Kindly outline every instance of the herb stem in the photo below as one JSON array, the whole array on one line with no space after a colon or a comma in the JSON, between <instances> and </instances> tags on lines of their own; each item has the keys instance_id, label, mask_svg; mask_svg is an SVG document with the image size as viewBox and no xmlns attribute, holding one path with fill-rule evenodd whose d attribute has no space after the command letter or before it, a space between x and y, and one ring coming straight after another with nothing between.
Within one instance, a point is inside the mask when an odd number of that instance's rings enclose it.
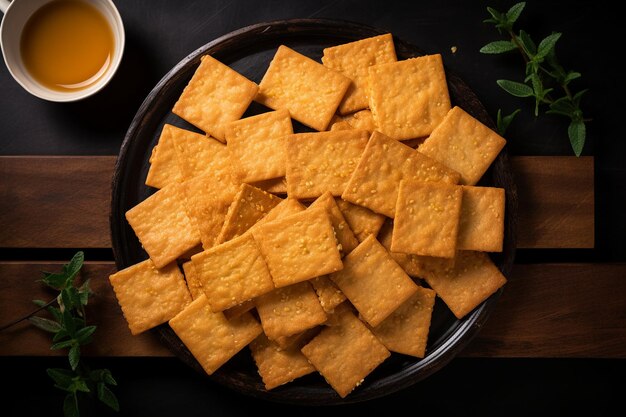
<instances>
[{"instance_id":1,"label":"herb stem","mask_svg":"<svg viewBox=\"0 0 626 417\"><path fill-rule=\"evenodd\" d=\"M49 302L35 310L29 314L13 321L0 327L0 331L3 331L23 321L28 319L36 314L40 311L46 308L51 306L56 300L56 298L51 299Z\"/></svg>"}]
</instances>

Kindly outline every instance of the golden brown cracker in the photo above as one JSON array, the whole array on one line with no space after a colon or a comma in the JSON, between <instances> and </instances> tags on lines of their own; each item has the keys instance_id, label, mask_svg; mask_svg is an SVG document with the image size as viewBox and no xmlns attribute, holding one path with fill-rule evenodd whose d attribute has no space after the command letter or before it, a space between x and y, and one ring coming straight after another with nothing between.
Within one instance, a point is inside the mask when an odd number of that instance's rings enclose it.
<instances>
[{"instance_id":1,"label":"golden brown cracker","mask_svg":"<svg viewBox=\"0 0 626 417\"><path fill-rule=\"evenodd\" d=\"M340 271L330 275L331 279L357 309L364 320L373 326L377 326L417 290L417 286L393 259L382 245L378 242L374 236L370 236L348 255L344 259L344 268Z\"/></svg>"},{"instance_id":2,"label":"golden brown cracker","mask_svg":"<svg viewBox=\"0 0 626 417\"><path fill-rule=\"evenodd\" d=\"M240 188L228 210L223 226L216 240L217 243L225 242L244 233L271 211L282 200L274 195L244 183Z\"/></svg>"},{"instance_id":3,"label":"golden brown cracker","mask_svg":"<svg viewBox=\"0 0 626 417\"><path fill-rule=\"evenodd\" d=\"M361 243L364 240L370 235L376 236L383 224L386 218L385 216L374 212L367 208L353 204L340 198L336 198L335 200L344 217L350 228Z\"/></svg>"},{"instance_id":4,"label":"golden brown cracker","mask_svg":"<svg viewBox=\"0 0 626 417\"><path fill-rule=\"evenodd\" d=\"M201 62L173 108L172 112L200 129L223 142L224 138L224 131L226 124L240 118L253 100L258 90L258 86L226 65L208 55L201 57Z\"/></svg>"},{"instance_id":5,"label":"golden brown cracker","mask_svg":"<svg viewBox=\"0 0 626 417\"><path fill-rule=\"evenodd\" d=\"M187 180L203 174L210 173L214 175L222 175L227 174L238 175L233 171L229 148L222 143L214 138L180 128L170 128L177 163L183 180Z\"/></svg>"},{"instance_id":6,"label":"golden brown cracker","mask_svg":"<svg viewBox=\"0 0 626 417\"><path fill-rule=\"evenodd\" d=\"M287 195L287 185L285 176L284 177L277 178L256 182L250 184L267 192L277 195Z\"/></svg>"},{"instance_id":7,"label":"golden brown cracker","mask_svg":"<svg viewBox=\"0 0 626 417\"><path fill-rule=\"evenodd\" d=\"M460 108L456 105L445 117L441 123L418 149L421 152L455 170L461 174L460 183L464 185L475 185L480 179L498 155L506 143L505 139Z\"/></svg>"},{"instance_id":8,"label":"golden brown cracker","mask_svg":"<svg viewBox=\"0 0 626 417\"><path fill-rule=\"evenodd\" d=\"M319 131L325 130L341 101L352 80L337 72L329 69L321 64L281 44L259 86L259 90L255 100L275 110L284 109L289 110L291 117L308 126Z\"/></svg>"},{"instance_id":9,"label":"golden brown cracker","mask_svg":"<svg viewBox=\"0 0 626 417\"><path fill-rule=\"evenodd\" d=\"M285 136L293 133L290 115L287 110L280 110L260 114L235 121L230 123L226 126L225 135L227 142L227 146L230 151L234 165L239 172L243 182L255 182L285 177Z\"/></svg>"},{"instance_id":10,"label":"golden brown cracker","mask_svg":"<svg viewBox=\"0 0 626 417\"><path fill-rule=\"evenodd\" d=\"M265 335L261 334L250 345L251 352L266 389L270 390L307 374L314 372L315 368L310 364L305 356L300 352L299 348L283 349L273 342L268 339Z\"/></svg>"},{"instance_id":11,"label":"golden brown cracker","mask_svg":"<svg viewBox=\"0 0 626 417\"><path fill-rule=\"evenodd\" d=\"M246 234L214 247L192 257L192 262L198 279L213 311L223 311L270 291L274 288L273 282L266 264L251 234Z\"/></svg>"},{"instance_id":12,"label":"golden brown cracker","mask_svg":"<svg viewBox=\"0 0 626 417\"><path fill-rule=\"evenodd\" d=\"M322 61L325 66L341 73L350 78L352 82L339 107L339 113L344 114L351 113L368 107L367 87L368 83L368 68L373 65L393 62L397 61L392 35L384 34L324 49Z\"/></svg>"},{"instance_id":13,"label":"golden brown cracker","mask_svg":"<svg viewBox=\"0 0 626 417\"><path fill-rule=\"evenodd\" d=\"M213 247L222 228L229 208L235 196L239 189L239 184L229 171L221 173L208 173L184 182L182 185L185 195L185 203L189 217L197 228L199 232L203 248L206 249Z\"/></svg>"},{"instance_id":14,"label":"golden brown cracker","mask_svg":"<svg viewBox=\"0 0 626 417\"><path fill-rule=\"evenodd\" d=\"M204 294L201 282L200 282L192 262L188 261L184 263L183 262L182 266L184 274L188 289L193 300L198 298Z\"/></svg>"},{"instance_id":15,"label":"golden brown cracker","mask_svg":"<svg viewBox=\"0 0 626 417\"><path fill-rule=\"evenodd\" d=\"M304 199L316 198L328 191L335 196L340 196L344 190L368 142L368 135L366 131L349 130L351 131L342 131L295 134L287 137L287 181L288 195L293 198Z\"/></svg>"},{"instance_id":16,"label":"golden brown cracker","mask_svg":"<svg viewBox=\"0 0 626 417\"><path fill-rule=\"evenodd\" d=\"M457 250L472 250L490 252L502 252L504 232L505 197L504 188L462 186L463 194L457 244Z\"/></svg>"},{"instance_id":17,"label":"golden brown cracker","mask_svg":"<svg viewBox=\"0 0 626 417\"><path fill-rule=\"evenodd\" d=\"M276 289L257 298L255 302L264 332L270 340L293 335L314 327L326 321L326 315L314 290L308 282L302 282L285 287Z\"/></svg>"},{"instance_id":18,"label":"golden brown cracker","mask_svg":"<svg viewBox=\"0 0 626 417\"><path fill-rule=\"evenodd\" d=\"M379 365L391 355L384 346L360 320L343 304L336 308L335 319L336 325L326 327L314 339L300 350L325 379L343 399L351 392Z\"/></svg>"},{"instance_id":19,"label":"golden brown cracker","mask_svg":"<svg viewBox=\"0 0 626 417\"><path fill-rule=\"evenodd\" d=\"M368 144L342 195L343 199L355 204L367 207L373 211L392 218L395 216L395 207L400 180L414 180L444 182L456 184L459 178L459 174L430 158L413 149L376 131L372 135Z\"/></svg>"},{"instance_id":20,"label":"golden brown cracker","mask_svg":"<svg viewBox=\"0 0 626 417\"><path fill-rule=\"evenodd\" d=\"M263 224L277 220L303 211L307 208L298 201L298 200L290 198L286 198L281 201L265 216L254 225L251 229L256 228Z\"/></svg>"},{"instance_id":21,"label":"golden brown cracker","mask_svg":"<svg viewBox=\"0 0 626 417\"><path fill-rule=\"evenodd\" d=\"M276 287L282 287L336 271L343 267L333 228L326 210L320 209L316 210L308 210L280 219L260 225L251 232L258 244L269 269Z\"/></svg>"},{"instance_id":22,"label":"golden brown cracker","mask_svg":"<svg viewBox=\"0 0 626 417\"><path fill-rule=\"evenodd\" d=\"M242 316L232 322L226 319L223 313L211 311L207 298L204 295L195 300L176 316L169 321L170 326L204 369L209 375L213 373L239 351L258 336L262 331L261 327L251 315Z\"/></svg>"},{"instance_id":23,"label":"golden brown cracker","mask_svg":"<svg viewBox=\"0 0 626 417\"><path fill-rule=\"evenodd\" d=\"M177 128L169 124L165 124L162 129L157 145L154 146L151 156L149 160L150 164L145 183L147 185L156 188L162 188L172 182L182 181L182 176L177 161L172 138L172 134Z\"/></svg>"},{"instance_id":24,"label":"golden brown cracker","mask_svg":"<svg viewBox=\"0 0 626 417\"><path fill-rule=\"evenodd\" d=\"M362 110L342 117L336 116L332 119L328 129L329 131L344 130L366 130L370 135L376 128L372 114L370 110Z\"/></svg>"},{"instance_id":25,"label":"golden brown cracker","mask_svg":"<svg viewBox=\"0 0 626 417\"><path fill-rule=\"evenodd\" d=\"M450 109L450 100L441 55L435 54L409 59L402 61L377 65L369 67L368 89L369 105L378 130L384 134L394 139L401 140L430 135L434 128L438 126Z\"/></svg>"},{"instance_id":26,"label":"golden brown cracker","mask_svg":"<svg viewBox=\"0 0 626 417\"><path fill-rule=\"evenodd\" d=\"M192 222L187 214L184 202L184 195L180 183L173 183L161 189L126 212L126 218L146 251L158 269L163 267L200 243L200 236L197 228Z\"/></svg>"},{"instance_id":27,"label":"golden brown cracker","mask_svg":"<svg viewBox=\"0 0 626 417\"><path fill-rule=\"evenodd\" d=\"M322 307L327 313L334 311L335 308L346 300L346 296L339 289L328 276L321 276L310 280L317 294Z\"/></svg>"},{"instance_id":28,"label":"golden brown cracker","mask_svg":"<svg viewBox=\"0 0 626 417\"><path fill-rule=\"evenodd\" d=\"M401 181L398 195L391 247L391 251L419 255L449 258L454 258L456 251L456 246L462 199L462 186L431 182Z\"/></svg>"},{"instance_id":29,"label":"golden brown cracker","mask_svg":"<svg viewBox=\"0 0 626 417\"><path fill-rule=\"evenodd\" d=\"M506 279L494 264L486 253L473 251L457 251L454 267L450 267L442 263L433 263L424 273L424 277L429 285L446 304L457 318L461 319L506 283Z\"/></svg>"},{"instance_id":30,"label":"golden brown cracker","mask_svg":"<svg viewBox=\"0 0 626 417\"><path fill-rule=\"evenodd\" d=\"M132 334L135 335L157 326L169 320L185 308L192 300L185 283L184 278L175 262L159 270L149 259L112 274L109 278L119 304Z\"/></svg>"},{"instance_id":31,"label":"golden brown cracker","mask_svg":"<svg viewBox=\"0 0 626 417\"><path fill-rule=\"evenodd\" d=\"M374 334L390 351L422 358L425 356L428 337L432 315L436 294L433 290L421 287L418 287L417 292L407 300L379 325L371 329Z\"/></svg>"},{"instance_id":32,"label":"golden brown cracker","mask_svg":"<svg viewBox=\"0 0 626 417\"><path fill-rule=\"evenodd\" d=\"M254 300L249 300L247 301L223 311L226 318L230 320L238 317L251 310L255 308Z\"/></svg>"},{"instance_id":33,"label":"golden brown cracker","mask_svg":"<svg viewBox=\"0 0 626 417\"><path fill-rule=\"evenodd\" d=\"M430 257L391 251L391 247L393 231L393 221L389 218L383 225L378 234L377 239L390 254L393 258L402 268L408 275L414 278L419 278L423 276L424 269L429 262L436 261L447 262L449 266L454 266L454 258L436 258Z\"/></svg>"},{"instance_id":34,"label":"golden brown cracker","mask_svg":"<svg viewBox=\"0 0 626 417\"><path fill-rule=\"evenodd\" d=\"M342 214L330 192L326 192L316 199L309 207L309 209L322 208L326 209L334 229L337 240L341 246L341 253L345 255L351 252L359 243Z\"/></svg>"}]
</instances>

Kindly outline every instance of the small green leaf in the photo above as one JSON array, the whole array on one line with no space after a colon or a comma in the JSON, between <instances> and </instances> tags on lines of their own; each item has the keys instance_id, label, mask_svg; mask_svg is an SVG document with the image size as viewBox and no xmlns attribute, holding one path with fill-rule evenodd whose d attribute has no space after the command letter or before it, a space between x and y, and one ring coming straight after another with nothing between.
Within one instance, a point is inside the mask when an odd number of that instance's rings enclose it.
<instances>
[{"instance_id":1,"label":"small green leaf","mask_svg":"<svg viewBox=\"0 0 626 417\"><path fill-rule=\"evenodd\" d=\"M72 345L69 351L68 356L69 362L72 369L72 370L76 370L77 367L80 360L80 348L78 344L73 344L75 345Z\"/></svg>"},{"instance_id":2,"label":"small green leaf","mask_svg":"<svg viewBox=\"0 0 626 417\"><path fill-rule=\"evenodd\" d=\"M68 340L52 344L50 348L52 350L57 350L66 348L76 344L76 341L73 339L69 339L71 340Z\"/></svg>"},{"instance_id":3,"label":"small green leaf","mask_svg":"<svg viewBox=\"0 0 626 417\"><path fill-rule=\"evenodd\" d=\"M554 48L556 43L562 35L561 33L553 33L542 40L539 45L537 51L535 58L543 60Z\"/></svg>"},{"instance_id":4,"label":"small green leaf","mask_svg":"<svg viewBox=\"0 0 626 417\"><path fill-rule=\"evenodd\" d=\"M92 381L97 382L103 382L107 384L115 386L117 383L108 369L97 369L99 370L94 370L90 372L89 376Z\"/></svg>"},{"instance_id":5,"label":"small green leaf","mask_svg":"<svg viewBox=\"0 0 626 417\"><path fill-rule=\"evenodd\" d=\"M72 317L71 311L67 308L63 311L62 316L62 323L68 333L71 337L74 337L76 331L76 327L73 316Z\"/></svg>"},{"instance_id":6,"label":"small green leaf","mask_svg":"<svg viewBox=\"0 0 626 417\"><path fill-rule=\"evenodd\" d=\"M64 417L79 417L79 413L77 397L75 393L71 393L66 396L64 400L63 409Z\"/></svg>"},{"instance_id":7,"label":"small green leaf","mask_svg":"<svg viewBox=\"0 0 626 417\"><path fill-rule=\"evenodd\" d=\"M515 44L511 41L495 41L483 46L479 51L484 54L499 54L511 51L517 48Z\"/></svg>"},{"instance_id":8,"label":"small green leaf","mask_svg":"<svg viewBox=\"0 0 626 417\"><path fill-rule=\"evenodd\" d=\"M525 52L531 57L533 57L537 52L537 48L535 44L528 33L522 30L521 29L518 37Z\"/></svg>"},{"instance_id":9,"label":"small green leaf","mask_svg":"<svg viewBox=\"0 0 626 417\"><path fill-rule=\"evenodd\" d=\"M75 336L77 341L82 345L88 343L89 340L91 336L95 331L97 327L98 326L92 325L90 326L84 327L77 331Z\"/></svg>"},{"instance_id":10,"label":"small green leaf","mask_svg":"<svg viewBox=\"0 0 626 417\"><path fill-rule=\"evenodd\" d=\"M55 342L61 341L63 339L69 337L69 335L65 329L63 327L61 330L56 333L53 337L52 341Z\"/></svg>"},{"instance_id":11,"label":"small green leaf","mask_svg":"<svg viewBox=\"0 0 626 417\"><path fill-rule=\"evenodd\" d=\"M98 399L106 405L115 411L119 411L119 404L117 399L114 393L103 383L98 383L97 388Z\"/></svg>"},{"instance_id":12,"label":"small green leaf","mask_svg":"<svg viewBox=\"0 0 626 417\"><path fill-rule=\"evenodd\" d=\"M86 381L79 376L75 376L73 379L72 383L72 387L74 391L86 392L90 392L90 390L88 386Z\"/></svg>"},{"instance_id":13,"label":"small green leaf","mask_svg":"<svg viewBox=\"0 0 626 417\"><path fill-rule=\"evenodd\" d=\"M581 120L572 120L568 128L568 134L572 148L576 156L579 157L581 154L584 146L586 134L586 128L584 122Z\"/></svg>"},{"instance_id":14,"label":"small green leaf","mask_svg":"<svg viewBox=\"0 0 626 417\"><path fill-rule=\"evenodd\" d=\"M47 373L50 377L60 389L68 389L72 382L72 378L74 377L74 373L68 370L59 368L47 368Z\"/></svg>"},{"instance_id":15,"label":"small green leaf","mask_svg":"<svg viewBox=\"0 0 626 417\"><path fill-rule=\"evenodd\" d=\"M581 77L581 73L573 71L571 71L567 73L568 74L564 77L563 82L565 84L567 84L573 80Z\"/></svg>"},{"instance_id":16,"label":"small green leaf","mask_svg":"<svg viewBox=\"0 0 626 417\"><path fill-rule=\"evenodd\" d=\"M503 17L502 13L491 7L487 7L487 10L494 20L499 22L503 20Z\"/></svg>"},{"instance_id":17,"label":"small green leaf","mask_svg":"<svg viewBox=\"0 0 626 417\"><path fill-rule=\"evenodd\" d=\"M533 96L533 89L529 86L525 84L508 80L497 80L497 83L499 86L510 94L517 97L528 97Z\"/></svg>"},{"instance_id":18,"label":"small green leaf","mask_svg":"<svg viewBox=\"0 0 626 417\"><path fill-rule=\"evenodd\" d=\"M36 306L41 307L43 307L48 303L42 300L32 300L32 301Z\"/></svg>"},{"instance_id":19,"label":"small green leaf","mask_svg":"<svg viewBox=\"0 0 626 417\"><path fill-rule=\"evenodd\" d=\"M29 321L36 327L45 331L52 333L56 333L62 329L61 325L58 322L43 318L37 316L29 317Z\"/></svg>"},{"instance_id":20,"label":"small green leaf","mask_svg":"<svg viewBox=\"0 0 626 417\"><path fill-rule=\"evenodd\" d=\"M73 257L67 265L63 267L63 271L67 277L69 284L78 273L82 267L84 262L84 252L78 251Z\"/></svg>"},{"instance_id":21,"label":"small green leaf","mask_svg":"<svg viewBox=\"0 0 626 417\"><path fill-rule=\"evenodd\" d=\"M577 107L581 106L580 105L580 102L582 98L582 97L588 90L589 89L585 89L580 91L573 96L572 100L576 106Z\"/></svg>"},{"instance_id":22,"label":"small green leaf","mask_svg":"<svg viewBox=\"0 0 626 417\"><path fill-rule=\"evenodd\" d=\"M46 308L46 311L50 313L57 322L61 322L62 320L62 314L59 308L57 307L49 306L51 307Z\"/></svg>"},{"instance_id":23,"label":"small green leaf","mask_svg":"<svg viewBox=\"0 0 626 417\"><path fill-rule=\"evenodd\" d=\"M506 116L502 116L501 108L499 109L497 115L497 130L500 135L504 136L508 128L515 117L521 110L517 109L510 114Z\"/></svg>"},{"instance_id":24,"label":"small green leaf","mask_svg":"<svg viewBox=\"0 0 626 417\"><path fill-rule=\"evenodd\" d=\"M550 104L550 109L545 113L552 114L557 114L566 116L570 117L576 109L571 100L567 97L561 97Z\"/></svg>"},{"instance_id":25,"label":"small green leaf","mask_svg":"<svg viewBox=\"0 0 626 417\"><path fill-rule=\"evenodd\" d=\"M42 282L51 287L58 290L63 289L66 281L66 275L64 274L43 272L45 278L42 278Z\"/></svg>"},{"instance_id":26,"label":"small green leaf","mask_svg":"<svg viewBox=\"0 0 626 417\"><path fill-rule=\"evenodd\" d=\"M525 2L519 2L511 7L507 12L506 14L506 18L507 20L511 25L516 22L524 8L526 4Z\"/></svg>"}]
</instances>

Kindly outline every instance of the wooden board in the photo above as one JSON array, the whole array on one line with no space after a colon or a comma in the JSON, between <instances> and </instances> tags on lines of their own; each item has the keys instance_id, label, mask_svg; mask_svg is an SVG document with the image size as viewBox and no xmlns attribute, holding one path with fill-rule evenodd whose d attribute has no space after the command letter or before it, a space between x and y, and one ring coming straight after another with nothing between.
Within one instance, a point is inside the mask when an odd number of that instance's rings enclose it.
<instances>
[{"instance_id":1,"label":"wooden board","mask_svg":"<svg viewBox=\"0 0 626 417\"><path fill-rule=\"evenodd\" d=\"M461 355L472 357L556 357L626 358L626 319L622 299L614 294L626 294L626 264L543 264L539 265L515 265L511 278L486 325ZM130 334L107 279L114 267L113 263L92 263L85 266L83 278L91 278L95 295L88 309L98 328L94 342L84 354L99 356L168 356L172 355L159 342L155 334L151 332L135 337ZM45 299L52 298L37 281L39 271L58 268L60 264L45 264L0 262L0 325L33 310L31 299L38 297ZM48 349L49 343L48 335L26 323L22 323L0 334L0 355L9 356L35 355L44 356L60 354Z\"/></svg>"},{"instance_id":2,"label":"wooden board","mask_svg":"<svg viewBox=\"0 0 626 417\"><path fill-rule=\"evenodd\" d=\"M0 157L0 248L110 248L109 220L110 183L116 158L111 156L51 157L47 156ZM518 188L519 213L518 248L592 248L594 244L594 202L593 157L512 157L512 164Z\"/></svg>"},{"instance_id":3,"label":"wooden board","mask_svg":"<svg viewBox=\"0 0 626 417\"><path fill-rule=\"evenodd\" d=\"M528 156L512 158L512 165L518 189L519 213L518 248L594 248L594 157L548 157Z\"/></svg>"}]
</instances>

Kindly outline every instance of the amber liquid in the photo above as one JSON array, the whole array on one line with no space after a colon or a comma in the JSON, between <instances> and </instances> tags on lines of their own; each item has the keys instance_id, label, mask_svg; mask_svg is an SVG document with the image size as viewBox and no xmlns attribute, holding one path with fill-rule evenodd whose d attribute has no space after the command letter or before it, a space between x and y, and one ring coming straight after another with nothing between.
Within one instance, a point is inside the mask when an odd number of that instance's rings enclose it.
<instances>
[{"instance_id":1,"label":"amber liquid","mask_svg":"<svg viewBox=\"0 0 626 417\"><path fill-rule=\"evenodd\" d=\"M26 68L33 78L45 87L59 91L74 91L86 88L98 81L106 72L110 65L115 47L113 33L106 18L93 6L81 0L55 0L36 11L28 20L22 32L20 45L22 58Z\"/></svg>"}]
</instances>

